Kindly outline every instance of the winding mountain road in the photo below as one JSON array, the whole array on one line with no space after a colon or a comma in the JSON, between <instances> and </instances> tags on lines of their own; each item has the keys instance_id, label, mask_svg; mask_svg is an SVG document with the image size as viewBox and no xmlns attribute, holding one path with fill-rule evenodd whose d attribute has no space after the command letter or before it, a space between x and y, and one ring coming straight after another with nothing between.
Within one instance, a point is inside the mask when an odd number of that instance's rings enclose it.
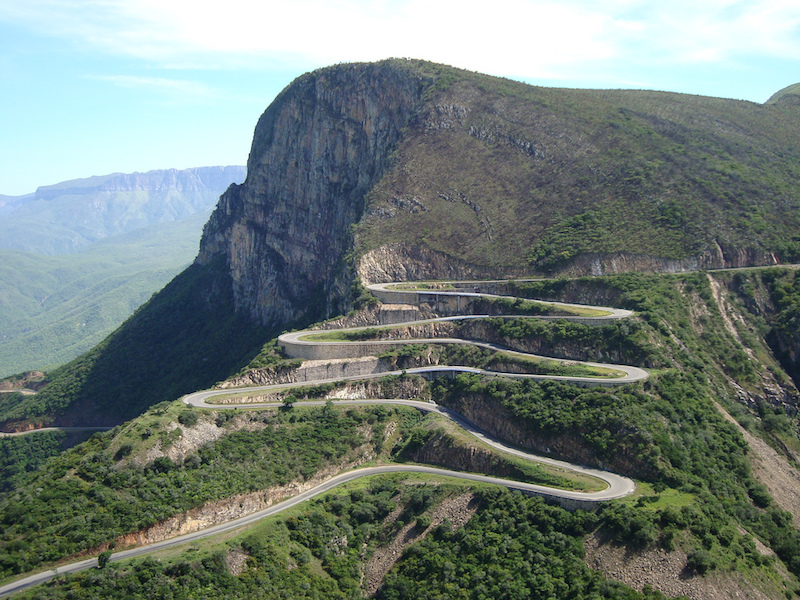
<instances>
[{"instance_id":1,"label":"winding mountain road","mask_svg":"<svg viewBox=\"0 0 800 600\"><path fill-rule=\"evenodd\" d=\"M633 366L580 361L547 357L516 351L486 342L456 338L380 339L357 341L319 339L320 335L333 332L342 335L368 331L376 331L438 323L494 318L508 319L531 318L542 320L563 320L591 325L600 325L631 317L634 312L623 309L572 304L558 302L526 300L566 312L571 311L579 312L588 309L600 314L591 315L571 314L553 315L459 315L409 321L379 326L369 326L330 330L309 330L285 333L279 336L278 343L289 357L308 359L344 359L368 356L408 344L461 344L484 348L523 358L567 364L575 364L602 369L609 369L618 373L617 377L568 376L497 372L462 366L433 366L408 369L407 373L428 374L456 371L523 379L543 379L565 381L583 385L613 386L643 381L650 375L643 369ZM443 290L415 290L391 288L396 283L371 284L368 289L386 303L419 305L427 297L464 298L468 300L479 298L516 300L514 297L474 292ZM458 282L467 285L488 282ZM373 376L382 376L390 373L381 373Z\"/></svg>"},{"instance_id":2,"label":"winding mountain road","mask_svg":"<svg viewBox=\"0 0 800 600\"><path fill-rule=\"evenodd\" d=\"M408 406L444 416L483 442L499 450L527 459L584 474L605 481L607 488L596 492L582 492L558 489L512 480L418 465L388 465L356 469L336 476L305 492L259 512L213 527L160 542L114 553L111 557L112 562L125 559L243 527L265 517L276 514L346 482L363 477L383 473L411 472L453 477L465 480L496 484L524 492L582 504L601 502L630 495L635 489L634 481L620 475L528 453L500 442L454 411L433 403L398 399L353 399L334 402L344 405L394 404ZM468 344L534 359L546 358L514 351L483 342L453 338L428 338L392 340L338 341L312 340L307 337L332 330L308 330L284 334L279 337L279 343L291 357L340 359L365 356L404 344ZM450 373L466 372L494 376L570 381L582 385L622 385L646 379L649 373L639 367L547 359L608 369L618 372L619 377L577 377L496 372L464 366L436 366L408 369L403 372L432 376ZM237 394L253 394L346 380L362 380L402 374L403 370L362 375L273 385L199 391L184 397L183 402L194 407L226 409L273 407L281 403L212 403L215 397ZM456 290L427 290L399 289L390 284L375 284L368 288L385 303L418 304L433 296L461 299L466 303L475 298L508 298L503 296ZM509 318L565 319L582 323L601 324L632 316L630 311L605 307L590 307L564 303L542 302L564 311L592 309L601 314L589 315L536 316L522 315ZM92 558L37 574L0 587L0 598L46 581L59 574L76 572L95 567L98 559ZM458 315L392 324L392 328L448 321L485 318L490 315ZM326 401L309 401L300 403L304 406L322 405ZM336 330L345 333L381 327ZM479 285L487 282L459 282L459 285Z\"/></svg>"},{"instance_id":3,"label":"winding mountain road","mask_svg":"<svg viewBox=\"0 0 800 600\"><path fill-rule=\"evenodd\" d=\"M392 329L441 322L487 318L491 315L458 315L404 322L383 326L372 326L330 330L307 330L282 334L277 341L289 357L337 360L367 356L405 344L467 344L525 357L608 369L617 372L617 377L565 376L499 372L458 365L440 365L292 383L201 391L185 396L182 401L196 407L227 409L238 407L262 408L279 406L276 402L234 404L230 402L215 404L213 398L232 394L261 394L298 387L345 381L364 380L402 374L438 375L463 372L501 377L558 380L584 385L616 386L642 381L648 377L647 371L638 367L557 359L519 352L484 342L454 338L424 338L352 341L319 339L320 334L345 334L369 330ZM516 449L495 439L453 410L428 402L397 399L355 399L351 400L337 400L334 404L395 404L409 406L446 417L477 438L499 450L530 460L554 466L597 478L605 482L607 487L599 492L577 492L502 480L504 485L553 498L586 502L600 502L622 497L633 492L636 486L631 479L606 471L580 466ZM399 289L393 284L374 284L368 288L386 303L419 304L422 298L433 295L467 298L516 298L467 291ZM541 302L563 311L585 312L589 309L598 314L589 315L529 316L525 315L505 316L500 318L564 319L584 323L602 324L632 316L631 310L551 302ZM326 401L301 402L305 406L321 405ZM460 285L484 284L487 282L459 282ZM464 472L448 472L457 477L464 477ZM404 288L415 285L409 282Z\"/></svg>"},{"instance_id":4,"label":"winding mountain road","mask_svg":"<svg viewBox=\"0 0 800 600\"><path fill-rule=\"evenodd\" d=\"M77 426L73 427L61 426L55 426L53 427L45 427L26 431L10 433L0 432L0 438L9 437L19 437L35 433L48 432L54 432L58 431L63 432L103 431L107 431L114 428L110 427L100 426Z\"/></svg>"}]
</instances>

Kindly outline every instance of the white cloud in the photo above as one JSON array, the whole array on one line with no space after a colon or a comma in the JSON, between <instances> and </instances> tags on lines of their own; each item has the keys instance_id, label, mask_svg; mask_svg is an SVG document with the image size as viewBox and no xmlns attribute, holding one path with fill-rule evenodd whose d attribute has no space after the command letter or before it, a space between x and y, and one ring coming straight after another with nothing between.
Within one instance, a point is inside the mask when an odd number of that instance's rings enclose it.
<instances>
[{"instance_id":1,"label":"white cloud","mask_svg":"<svg viewBox=\"0 0 800 600\"><path fill-rule=\"evenodd\" d=\"M649 0L496 0L491 3L475 0L295 0L291 2L230 0L223 4L199 0L25 0L0 0L0 19L23 23L46 33L76 39L107 52L144 59L158 66L220 68L286 65L292 67L320 66L342 61L373 60L393 56L423 58L480 71L528 78L586 76L612 61L693 63L726 60L749 54L800 59L800 5L794 0L672 0L668 3Z\"/></svg>"},{"instance_id":2,"label":"white cloud","mask_svg":"<svg viewBox=\"0 0 800 600\"><path fill-rule=\"evenodd\" d=\"M647 56L652 59L682 63L704 63L737 59L745 55L800 60L800 5L796 1L774 0L672 0L667 7L661 3L643 4L638 17L642 27L638 45L647 51Z\"/></svg>"}]
</instances>

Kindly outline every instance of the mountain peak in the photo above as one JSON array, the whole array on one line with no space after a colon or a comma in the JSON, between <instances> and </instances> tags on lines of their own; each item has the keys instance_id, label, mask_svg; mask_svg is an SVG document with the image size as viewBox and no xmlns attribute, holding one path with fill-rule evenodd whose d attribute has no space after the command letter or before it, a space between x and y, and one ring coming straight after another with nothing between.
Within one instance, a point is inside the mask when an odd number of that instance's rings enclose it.
<instances>
[{"instance_id":1,"label":"mountain peak","mask_svg":"<svg viewBox=\"0 0 800 600\"><path fill-rule=\"evenodd\" d=\"M765 103L767 105L800 105L800 83L795 83L780 90L771 96Z\"/></svg>"}]
</instances>

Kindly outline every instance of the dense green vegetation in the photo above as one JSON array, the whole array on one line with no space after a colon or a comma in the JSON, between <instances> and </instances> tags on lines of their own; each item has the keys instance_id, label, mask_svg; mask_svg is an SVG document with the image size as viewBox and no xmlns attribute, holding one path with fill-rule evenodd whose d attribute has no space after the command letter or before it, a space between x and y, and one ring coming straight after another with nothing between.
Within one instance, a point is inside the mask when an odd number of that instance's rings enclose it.
<instances>
[{"instance_id":1,"label":"dense green vegetation","mask_svg":"<svg viewBox=\"0 0 800 600\"><path fill-rule=\"evenodd\" d=\"M49 461L45 467L27 477L22 485L0 497L1 534L0 577L22 572L82 551L90 550L121 535L151 526L171 516L210 501L309 479L325 466L339 463L360 447L370 443L361 424L375 431L376 444L392 410L381 407L349 410L345 412L327 407L316 409L264 412L250 416L251 427L240 430L232 429L222 437L199 447L177 463L165 455L166 450L182 436L181 428L168 430L165 426L171 417L158 408L122 430L96 435L89 441ZM141 447L160 443L160 457L139 466L134 458L142 456ZM233 426L232 413L221 413L216 417L218 426Z\"/></svg>"},{"instance_id":2,"label":"dense green vegetation","mask_svg":"<svg viewBox=\"0 0 800 600\"><path fill-rule=\"evenodd\" d=\"M478 314L495 314L494 310L499 314L517 315L556 316L602 316L609 315L608 311L588 307L570 306L560 306L539 302L527 301L521 298L483 298L473 303L473 313ZM488 312L484 307L489 308Z\"/></svg>"},{"instance_id":3,"label":"dense green vegetation","mask_svg":"<svg viewBox=\"0 0 800 600\"><path fill-rule=\"evenodd\" d=\"M790 335L798 298L789 291L795 283L796 270L783 268L675 275L644 275L629 274L597 279L589 278L530 283L520 286L520 293L546 297L553 295L575 299L586 298L613 303L636 310L641 323L631 323L630 331L637 345L647 356L646 366L659 368L670 367L680 370L684 377L697 378L697 392L720 401L747 427L776 425L790 438L797 438L797 422L787 419L783 407L771 401L763 386L765 381L773 381L781 386L790 405L796 405L800 398L785 371L791 372L793 365L785 350L792 347L790 341L782 346L776 343L778 330ZM734 293L731 297L734 307L724 311L738 310L743 312L727 315L736 328L733 333L726 328L712 289L712 280L721 285L726 283ZM731 380L753 397L750 410L738 401L730 385ZM779 330L782 322L789 323L787 328Z\"/></svg>"},{"instance_id":4,"label":"dense green vegetation","mask_svg":"<svg viewBox=\"0 0 800 600\"><path fill-rule=\"evenodd\" d=\"M641 595L623 585L605 580L584 564L581 537L597 525L597 517L580 511L572 513L547 505L540 500L506 492L488 491L480 495L485 508L477 513L463 529L453 532L445 525L439 527L435 533L407 551L397 569L390 573L377 595L380 599L393 600L420 598L508 599L547 598L613 598L620 599L663 598L661 594L648 591Z\"/></svg>"},{"instance_id":5,"label":"dense green vegetation","mask_svg":"<svg viewBox=\"0 0 800 600\"><path fill-rule=\"evenodd\" d=\"M200 215L187 220L161 225L141 233L120 236L79 253L55 256L36 255L14 250L0 249L0 319L4 324L4 338L0 344L0 378L27 369L41 369L66 363L99 343L139 307L190 263L197 251L197 244L205 215Z\"/></svg>"},{"instance_id":6,"label":"dense green vegetation","mask_svg":"<svg viewBox=\"0 0 800 600\"><path fill-rule=\"evenodd\" d=\"M474 346L458 344L442 345L432 344L426 355L426 361L435 358L435 364L466 366L501 372L577 377L606 377L611 379L624 375L620 371L574 363L559 362L545 358L537 358L524 356L508 352L497 351Z\"/></svg>"},{"instance_id":7,"label":"dense green vegetation","mask_svg":"<svg viewBox=\"0 0 800 600\"><path fill-rule=\"evenodd\" d=\"M756 324L758 333L765 338L781 365L797 384L800 384L800 354L797 350L800 346L800 271L788 269L767 269L769 270L736 272L728 278L728 285L735 291L749 315L749 319Z\"/></svg>"},{"instance_id":8,"label":"dense green vegetation","mask_svg":"<svg viewBox=\"0 0 800 600\"><path fill-rule=\"evenodd\" d=\"M619 541L647 546L662 542L671 548L677 531L690 530L701 546L730 567L738 558L751 566L761 564L751 542L729 535L738 523L767 541L796 575L800 575L800 533L791 524L791 515L773 506L767 490L751 476L744 439L727 423L709 401L708 390L700 380L686 378L670 371L642 390L609 391L600 389L584 390L560 383L512 382L501 380L484 381L467 375L459 375L452 384L441 380L434 389L434 400L469 414L468 406L476 397L508 411L505 420L520 424L521 437L535 449L557 448L560 456L570 456L578 439L581 447L590 449L596 462L656 483L662 489L668 486L695 495L693 507L677 516L670 511L628 512L612 521L620 532ZM731 549L734 539L738 545Z\"/></svg>"},{"instance_id":9,"label":"dense green vegetation","mask_svg":"<svg viewBox=\"0 0 800 600\"><path fill-rule=\"evenodd\" d=\"M660 275L631 273L600 278L567 279L519 284L516 289L523 295L573 297L591 297L602 302L612 302L622 307L635 310L641 322L620 323L621 332L616 337L618 342L629 330L647 366L660 367L672 365L705 378L719 388L718 393L729 394L726 376L746 387L753 385L757 378L754 364L749 359L741 343L726 331L706 273L697 272L677 275ZM752 343L758 345L758 340L752 339Z\"/></svg>"},{"instance_id":10,"label":"dense green vegetation","mask_svg":"<svg viewBox=\"0 0 800 600\"><path fill-rule=\"evenodd\" d=\"M492 598L500 585L511 597L551 590L579 597L641 597L584 569L578 546L583 533L599 528L634 552L652 548L681 549L688 554L687 573L757 572L780 582L778 561L800 576L800 533L751 472L747 446L736 428L725 420L713 402L721 403L752 431L796 440L797 420L758 395L764 373L780 374L765 340L794 314L796 273L781 269L760 272L755 296L764 293L774 308L773 315L737 332L754 359L724 324L708 274L635 275L516 284L521 295L627 307L637 311L637 318L606 326L494 318L466 325L463 334L520 347L580 348L587 360L617 360L656 368L647 383L613 388L582 388L558 382L517 381L468 375L435 381L423 392L418 377L404 393L429 394L438 403L453 407L491 432L496 424L512 443L586 463L600 465L644 480L642 496L604 506L594 515L571 514L551 507L532 508L512 494L484 495L481 509L467 526L455 532L439 528L407 552L378 594L386 599L444 594L478 598L479 578ZM265 430L233 432L186 455L178 464L164 458L142 464L149 447L176 443L182 428L198 427L210 416L180 407L160 407L107 436L99 436L31 474L18 476L14 489L0 497L7 574L82 548L98 548L111 538L210 500L264 488L285 477L305 477L363 444L396 460L414 458L421 450L456 446L458 434L411 413L389 408L340 411L330 406L300 411L300 396L330 393L334 385L293 390L295 408L264 417ZM333 515L285 520L288 533L277 556L253 538L235 549L249 556L249 567L239 577L230 574L222 555L190 555L144 568L111 566L73 579L87 597L125 586L134 595L158 589L180 597L193 597L190 588L247 597L251 576L265 586L301 586L300 597L358 597L360 570L372 549L400 526L380 522L397 500L395 490L380 499L338 500ZM443 362L477 362L494 360L480 348L435 348ZM402 365L430 359L431 345L396 349L383 357ZM269 369L292 368L271 343L250 365ZM488 570L483 552L497 552L498 544L507 549L509 564L525 564L530 553L544 557L511 575L500 552ZM495 463L498 471L551 483L549 473L529 472L512 462ZM52 510L55 525L39 533L32 524L51 502L68 508ZM730 381L757 397L749 408L737 402ZM233 411L216 411L215 426L226 427L242 418ZM403 376L387 379L385 392L391 396L412 382ZM754 272L737 272L718 279L743 288ZM757 551L753 535L777 552L777 558L764 557ZM430 524L423 511L398 518L402 524L420 517L421 527ZM340 539L344 530L348 549L340 552L324 540ZM164 428L154 416L161 410L179 429ZM794 593L797 580L788 577L787 595ZM388 445L379 431L396 431ZM397 429L385 427L388 419L397 419ZM498 541L478 548L478 539ZM274 466L289 464L289 474ZM39 544L53 539L45 552ZM316 526L331 534L321 538Z\"/></svg>"},{"instance_id":11,"label":"dense green vegetation","mask_svg":"<svg viewBox=\"0 0 800 600\"><path fill-rule=\"evenodd\" d=\"M797 350L800 346L800 275L798 271L785 273L782 277L776 272L773 277L767 276L767 281L770 287L771 296L774 300L776 305L776 312L768 339L779 360L796 382L800 383L800 354Z\"/></svg>"},{"instance_id":12,"label":"dense green vegetation","mask_svg":"<svg viewBox=\"0 0 800 600\"><path fill-rule=\"evenodd\" d=\"M487 445L477 442L475 438L465 433L452 423L444 421L438 415L428 414L425 418L414 419L404 418L401 438L397 440L392 450L393 460L418 462L438 465L457 470L486 472L501 477L543 485L559 489L586 491L601 491L608 485L599 479L528 460L506 453L496 452ZM481 454L483 464L479 468L470 460Z\"/></svg>"},{"instance_id":13,"label":"dense green vegetation","mask_svg":"<svg viewBox=\"0 0 800 600\"><path fill-rule=\"evenodd\" d=\"M628 385L625 389L583 388L559 382L516 381L497 378L484 380L475 375L461 374L451 381L438 380L433 391L434 400L468 414L470 403L479 401L501 406L509 412L508 417L530 434L530 440L542 449L552 444L579 436L582 448L590 448L597 462L648 479L666 481L676 486L689 482L697 484L704 478L716 477L708 485L727 485L716 471L724 471L732 479L748 475L743 442L701 394L693 391L695 382L670 373L660 376L654 387L651 383L647 392ZM716 447L721 464L716 465L707 459L708 446ZM696 428L687 427L681 420L689 415L695 415ZM687 474L698 469L712 469L708 472L697 472L693 478Z\"/></svg>"},{"instance_id":14,"label":"dense green vegetation","mask_svg":"<svg viewBox=\"0 0 800 600\"><path fill-rule=\"evenodd\" d=\"M239 417L228 411L203 414L164 402L138 419L107 434L97 434L88 442L59 456L28 478L17 477L0 499L0 518L4 529L0 537L0 577L25 571L72 554L97 548L123 534L147 528L169 517L208 502L310 479L325 467L375 453L406 460L430 440L435 437L439 455L444 447L456 448L462 443L451 436L443 442L440 418L424 417L418 411L403 407L375 407L339 409L328 403L325 407L254 412ZM493 465L488 472L566 489L586 489L587 481L570 479L567 475L489 450ZM225 432L174 461L165 454L183 438L183 428L206 427L211 420ZM400 435L389 444L384 432L391 421ZM145 462L144 457L156 449L159 457ZM37 448L36 435L27 446ZM437 459L433 463L457 467ZM466 454L475 454L468 446Z\"/></svg>"},{"instance_id":15,"label":"dense green vegetation","mask_svg":"<svg viewBox=\"0 0 800 600\"><path fill-rule=\"evenodd\" d=\"M646 327L639 320L625 320L606 325L587 325L561 320L555 322L530 319L507 319L491 318L481 322L469 321L461 328L460 335L470 338L499 344L512 349L529 350L549 356L635 365L650 368L658 368L666 363L661 349L652 344L652 337Z\"/></svg>"},{"instance_id":16,"label":"dense green vegetation","mask_svg":"<svg viewBox=\"0 0 800 600\"><path fill-rule=\"evenodd\" d=\"M506 421L517 423L527 444L537 449L556 448L559 455L568 456L579 448L588 449L598 462L664 486L684 490L697 498L692 514L679 518L654 511L629 514L618 523L639 523L624 530L621 540L629 540L635 533L651 542L674 537L674 527L694 532L698 552L702 546L705 569L717 561L730 565L740 558L748 565L758 561L748 541L732 547L728 532L738 524L768 542L794 573L800 576L800 534L791 524L791 515L774 506L765 488L751 476L745 441L721 415L711 400L722 402L743 422L796 439L798 423L787 418L782 409L759 399L754 413L735 402L729 380L757 393L761 370L778 373L780 369L775 363L751 361L740 342L725 328L706 273L667 276L629 274L602 278L538 282L519 285L521 293L546 298L556 296L617 304L637 311L641 321L627 329L634 336L622 346L646 352L649 364L660 368L643 386L628 386L617 390L576 388L565 384L487 380L462 374L453 381L438 381L433 389L433 399L469 415L471 404L484 402L507 411ZM780 309L777 314L793 315L794 271L768 270L762 275L769 285ZM754 335L745 338L756 356L766 356L764 340ZM511 324L513 337L525 338L526 321Z\"/></svg>"},{"instance_id":17,"label":"dense green vegetation","mask_svg":"<svg viewBox=\"0 0 800 600\"><path fill-rule=\"evenodd\" d=\"M58 455L66 449L82 441L91 436L92 432L71 433L60 431L54 431L19 437L0 437L0 492L5 492L14 489L23 479L24 474L34 471L43 465L48 458Z\"/></svg>"},{"instance_id":18,"label":"dense green vegetation","mask_svg":"<svg viewBox=\"0 0 800 600\"><path fill-rule=\"evenodd\" d=\"M379 546L396 537L405 523L414 523L413 536L430 529L424 541L409 548L378 591L377 598L492 598L502 599L544 597L584 599L638 600L664 598L651 590L642 594L620 584L606 580L583 564L580 537L598 523L596 515L573 513L518 494L482 489L473 492L482 510L462 529L454 529L449 519L432 527L431 511L453 496L471 491L466 487L403 485L398 477L382 477L344 491L335 491L292 511L289 515L273 518L233 540L204 549L192 549L164 560L142 559L58 579L20 597L53 598L105 598L125 592L132 599L160 597L177 599L214 598L366 598L359 584L364 560ZM240 574L233 575L228 562L235 556L247 558ZM394 508L401 512L396 520L383 521Z\"/></svg>"}]
</instances>

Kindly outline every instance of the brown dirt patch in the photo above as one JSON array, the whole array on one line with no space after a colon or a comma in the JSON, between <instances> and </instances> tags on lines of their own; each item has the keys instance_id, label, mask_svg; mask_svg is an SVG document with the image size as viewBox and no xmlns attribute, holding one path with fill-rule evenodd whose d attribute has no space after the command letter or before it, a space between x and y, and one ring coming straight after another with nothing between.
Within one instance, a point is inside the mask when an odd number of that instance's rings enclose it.
<instances>
[{"instance_id":1,"label":"brown dirt patch","mask_svg":"<svg viewBox=\"0 0 800 600\"><path fill-rule=\"evenodd\" d=\"M753 474L756 479L766 487L778 506L792 514L795 525L800 525L800 472L790 464L786 457L780 454L763 440L745 429L718 404L717 407L726 419L735 425L742 435L750 448L750 460Z\"/></svg>"},{"instance_id":2,"label":"brown dirt patch","mask_svg":"<svg viewBox=\"0 0 800 600\"><path fill-rule=\"evenodd\" d=\"M647 585L669 597L679 596L683 595L693 600L726 600L734 598L746 598L750 600L769 600L770 596L755 588L740 575L732 572L713 572L705 576L697 576L686 572L685 568L687 555L682 551L668 552L660 548L634 553L629 552L626 548L612 543L596 532L586 537L584 544L586 551L585 560L588 566L602 573L605 577L622 582L631 587L640 591Z\"/></svg>"},{"instance_id":3,"label":"brown dirt patch","mask_svg":"<svg viewBox=\"0 0 800 600\"><path fill-rule=\"evenodd\" d=\"M231 575L238 576L245 570L247 561L249 557L247 554L239 551L231 551L226 554L225 559L227 569Z\"/></svg>"},{"instance_id":4,"label":"brown dirt patch","mask_svg":"<svg viewBox=\"0 0 800 600\"><path fill-rule=\"evenodd\" d=\"M423 530L417 527L415 522L404 525L393 539L389 545L377 548L364 567L363 587L370 596L374 595L383 582L385 576L399 559L406 547L415 542L423 539L447 518L451 521L454 529L458 529L468 522L477 510L478 506L473 494L469 493L446 499L430 512L431 523L429 527ZM387 517L386 522L392 522L400 513L403 507L399 507Z\"/></svg>"}]
</instances>

